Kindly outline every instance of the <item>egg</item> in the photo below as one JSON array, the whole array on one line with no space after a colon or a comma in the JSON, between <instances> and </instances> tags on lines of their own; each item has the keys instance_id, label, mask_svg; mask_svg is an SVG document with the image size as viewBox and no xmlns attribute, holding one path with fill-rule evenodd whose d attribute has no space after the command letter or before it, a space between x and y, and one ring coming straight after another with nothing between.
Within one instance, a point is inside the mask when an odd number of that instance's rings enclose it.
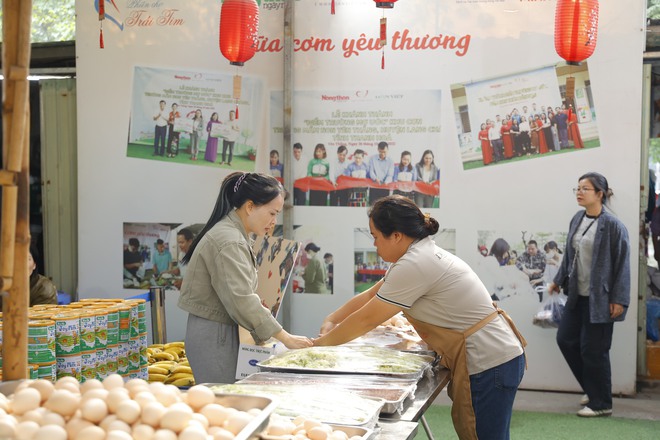
<instances>
[{"instance_id":1,"label":"egg","mask_svg":"<svg viewBox=\"0 0 660 440\"><path fill-rule=\"evenodd\" d=\"M91 398L86 400L84 404L82 404L81 413L82 418L89 421L93 423L99 423L108 415L109 411L106 402L98 398Z\"/></svg>"},{"instance_id":2,"label":"egg","mask_svg":"<svg viewBox=\"0 0 660 440\"><path fill-rule=\"evenodd\" d=\"M219 404L215 403L211 403L204 406L199 412L201 414L205 416L209 422L210 426L222 426L227 418L236 410L232 408L226 408Z\"/></svg>"},{"instance_id":3,"label":"egg","mask_svg":"<svg viewBox=\"0 0 660 440\"><path fill-rule=\"evenodd\" d=\"M149 386L148 382L142 379L137 378L133 378L126 382L124 386L129 392L129 394L133 399L136 394L142 391L149 390Z\"/></svg>"},{"instance_id":4,"label":"egg","mask_svg":"<svg viewBox=\"0 0 660 440\"><path fill-rule=\"evenodd\" d=\"M209 422L207 418L203 415L199 413L193 413L190 423L195 422L202 426L205 431L207 431L209 427Z\"/></svg>"},{"instance_id":5,"label":"egg","mask_svg":"<svg viewBox=\"0 0 660 440\"><path fill-rule=\"evenodd\" d=\"M151 392L148 388L146 390L138 392L133 398L140 406L141 408L145 407L147 403L154 402L156 402L156 398Z\"/></svg>"},{"instance_id":6,"label":"egg","mask_svg":"<svg viewBox=\"0 0 660 440\"><path fill-rule=\"evenodd\" d=\"M173 404L179 401L178 397L174 391L167 387L162 388L154 390L153 393L157 401L158 401L166 407L168 407Z\"/></svg>"},{"instance_id":7,"label":"egg","mask_svg":"<svg viewBox=\"0 0 660 440\"><path fill-rule=\"evenodd\" d=\"M312 428L321 426L321 422L315 419L309 418L311 419L306 419L303 424L306 431L310 431Z\"/></svg>"},{"instance_id":8,"label":"egg","mask_svg":"<svg viewBox=\"0 0 660 440\"><path fill-rule=\"evenodd\" d=\"M109 414L105 419L101 421L98 425L106 431L108 430L108 426L113 422L117 420L117 416L113 414Z\"/></svg>"},{"instance_id":9,"label":"egg","mask_svg":"<svg viewBox=\"0 0 660 440\"><path fill-rule=\"evenodd\" d=\"M106 436L106 432L100 426L90 425L80 430L75 437L72 437L73 440L105 440Z\"/></svg>"},{"instance_id":10,"label":"egg","mask_svg":"<svg viewBox=\"0 0 660 440\"><path fill-rule=\"evenodd\" d=\"M174 407L172 408L167 408L161 419L160 424L161 427L178 433L185 428L192 417L192 412L186 410L180 407Z\"/></svg>"},{"instance_id":11,"label":"egg","mask_svg":"<svg viewBox=\"0 0 660 440\"><path fill-rule=\"evenodd\" d=\"M81 399L81 406L89 399L93 398L97 398L105 401L109 395L109 391L102 387L100 388L94 388L89 390L82 394Z\"/></svg>"},{"instance_id":12,"label":"egg","mask_svg":"<svg viewBox=\"0 0 660 440\"><path fill-rule=\"evenodd\" d=\"M181 431L178 437L178 440L206 440L207 434L205 430L198 426L191 425L185 428Z\"/></svg>"},{"instance_id":13,"label":"egg","mask_svg":"<svg viewBox=\"0 0 660 440\"><path fill-rule=\"evenodd\" d=\"M123 431L130 434L132 430L130 426L128 424L121 420L117 419L107 424L106 432L108 433L112 431Z\"/></svg>"},{"instance_id":14,"label":"egg","mask_svg":"<svg viewBox=\"0 0 660 440\"><path fill-rule=\"evenodd\" d=\"M66 423L62 415L54 412L46 412L43 417L41 426L53 425L58 426L65 427Z\"/></svg>"},{"instance_id":15,"label":"egg","mask_svg":"<svg viewBox=\"0 0 660 440\"><path fill-rule=\"evenodd\" d=\"M208 404L215 402L215 395L213 391L208 387L203 385L195 385L188 390L186 394L187 396L187 403L193 410L198 411L203 407Z\"/></svg>"},{"instance_id":16,"label":"egg","mask_svg":"<svg viewBox=\"0 0 660 440\"><path fill-rule=\"evenodd\" d=\"M223 428L217 427L215 427L213 434L213 440L231 440L235 438L235 435L229 431Z\"/></svg>"},{"instance_id":17,"label":"egg","mask_svg":"<svg viewBox=\"0 0 660 440\"><path fill-rule=\"evenodd\" d=\"M55 425L45 425L40 427L38 431L33 435L32 440L67 440L67 433L65 429L61 426Z\"/></svg>"},{"instance_id":18,"label":"egg","mask_svg":"<svg viewBox=\"0 0 660 440\"><path fill-rule=\"evenodd\" d=\"M65 428L67 432L69 439L75 439L78 433L83 429L90 426L95 426L94 424L86 420L76 417L74 417L67 421Z\"/></svg>"},{"instance_id":19,"label":"egg","mask_svg":"<svg viewBox=\"0 0 660 440\"><path fill-rule=\"evenodd\" d=\"M124 381L122 376L118 374L114 373L109 375L103 380L102 384L107 390L111 390L117 388L124 388Z\"/></svg>"},{"instance_id":20,"label":"egg","mask_svg":"<svg viewBox=\"0 0 660 440\"><path fill-rule=\"evenodd\" d=\"M132 435L135 440L151 440L155 432L154 428L146 424L139 423L134 425L132 429Z\"/></svg>"},{"instance_id":21,"label":"egg","mask_svg":"<svg viewBox=\"0 0 660 440\"><path fill-rule=\"evenodd\" d=\"M38 390L41 396L41 403L45 402L55 389L54 385L51 381L43 379L38 379L29 384L29 387Z\"/></svg>"},{"instance_id":22,"label":"egg","mask_svg":"<svg viewBox=\"0 0 660 440\"><path fill-rule=\"evenodd\" d=\"M33 421L29 420L18 423L15 430L17 439L31 439L34 435L39 429L40 425Z\"/></svg>"},{"instance_id":23,"label":"egg","mask_svg":"<svg viewBox=\"0 0 660 440\"><path fill-rule=\"evenodd\" d=\"M81 394L84 394L92 390L97 389L104 389L104 387L101 381L97 379L87 379L86 381L81 384L80 385L80 390Z\"/></svg>"},{"instance_id":24,"label":"egg","mask_svg":"<svg viewBox=\"0 0 660 440\"><path fill-rule=\"evenodd\" d=\"M125 422L130 425L137 421L141 414L141 408L139 404L133 400L127 399L118 404L115 413L119 419Z\"/></svg>"},{"instance_id":25,"label":"egg","mask_svg":"<svg viewBox=\"0 0 660 440\"><path fill-rule=\"evenodd\" d=\"M125 388L114 388L110 390L106 399L106 403L108 407L110 413L114 414L119 404L124 401L130 399L128 392Z\"/></svg>"},{"instance_id":26,"label":"egg","mask_svg":"<svg viewBox=\"0 0 660 440\"><path fill-rule=\"evenodd\" d=\"M7 438L11 439L15 437L17 422L13 417L5 417L0 420L0 438Z\"/></svg>"},{"instance_id":27,"label":"egg","mask_svg":"<svg viewBox=\"0 0 660 440\"><path fill-rule=\"evenodd\" d=\"M25 388L14 394L12 401L12 408L13 412L17 415L22 415L26 412L35 409L39 407L41 402L41 395L38 390L34 388L29 387Z\"/></svg>"},{"instance_id":28,"label":"egg","mask_svg":"<svg viewBox=\"0 0 660 440\"><path fill-rule=\"evenodd\" d=\"M159 402L155 401L147 403L142 409L141 418L142 423L146 424L155 428L160 427L160 421L166 410L166 408Z\"/></svg>"},{"instance_id":29,"label":"egg","mask_svg":"<svg viewBox=\"0 0 660 440\"><path fill-rule=\"evenodd\" d=\"M269 435L278 436L290 435L296 427L293 423L289 422L288 424L285 420L271 420L267 428L267 432Z\"/></svg>"},{"instance_id":30,"label":"egg","mask_svg":"<svg viewBox=\"0 0 660 440\"><path fill-rule=\"evenodd\" d=\"M76 395L80 395L80 387L78 382L72 383L74 382L68 381L63 381L59 386L56 382L55 389L65 389ZM61 378L64 379L70 376L68 376Z\"/></svg>"},{"instance_id":31,"label":"egg","mask_svg":"<svg viewBox=\"0 0 660 440\"><path fill-rule=\"evenodd\" d=\"M326 440L328 437L328 432L320 426L317 426L312 428L307 431L307 436L312 440Z\"/></svg>"},{"instance_id":32,"label":"egg","mask_svg":"<svg viewBox=\"0 0 660 440\"><path fill-rule=\"evenodd\" d=\"M24 421L33 421L39 425L43 425L43 416L49 411L45 408L41 407L24 413L22 419Z\"/></svg>"},{"instance_id":33,"label":"egg","mask_svg":"<svg viewBox=\"0 0 660 440\"><path fill-rule=\"evenodd\" d=\"M339 430L335 430L328 436L328 440L348 440L348 435L343 431Z\"/></svg>"},{"instance_id":34,"label":"egg","mask_svg":"<svg viewBox=\"0 0 660 440\"><path fill-rule=\"evenodd\" d=\"M133 440L131 433L123 432L125 431L116 430L111 432L107 433L106 438L106 440Z\"/></svg>"},{"instance_id":35,"label":"egg","mask_svg":"<svg viewBox=\"0 0 660 440\"><path fill-rule=\"evenodd\" d=\"M224 424L224 428L236 435L251 421L253 420L253 416L245 412L237 411L229 416L229 417Z\"/></svg>"},{"instance_id":36,"label":"egg","mask_svg":"<svg viewBox=\"0 0 660 440\"><path fill-rule=\"evenodd\" d=\"M157 430L156 430L153 437L152 436L152 440L177 440L177 434L172 431L168 429L159 429Z\"/></svg>"},{"instance_id":37,"label":"egg","mask_svg":"<svg viewBox=\"0 0 660 440\"><path fill-rule=\"evenodd\" d=\"M73 415L78 408L80 399L80 397L65 389L55 389L53 392L45 403L44 406L48 409L65 417Z\"/></svg>"}]
</instances>

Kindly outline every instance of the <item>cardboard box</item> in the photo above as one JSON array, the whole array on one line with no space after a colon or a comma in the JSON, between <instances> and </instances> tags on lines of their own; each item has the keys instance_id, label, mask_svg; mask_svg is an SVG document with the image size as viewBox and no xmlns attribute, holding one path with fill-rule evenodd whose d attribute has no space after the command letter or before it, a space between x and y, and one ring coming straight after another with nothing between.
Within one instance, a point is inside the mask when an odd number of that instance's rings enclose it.
<instances>
[{"instance_id":1,"label":"cardboard box","mask_svg":"<svg viewBox=\"0 0 660 440\"><path fill-rule=\"evenodd\" d=\"M649 378L656 380L660 380L660 342L653 342L647 340L647 367Z\"/></svg>"}]
</instances>

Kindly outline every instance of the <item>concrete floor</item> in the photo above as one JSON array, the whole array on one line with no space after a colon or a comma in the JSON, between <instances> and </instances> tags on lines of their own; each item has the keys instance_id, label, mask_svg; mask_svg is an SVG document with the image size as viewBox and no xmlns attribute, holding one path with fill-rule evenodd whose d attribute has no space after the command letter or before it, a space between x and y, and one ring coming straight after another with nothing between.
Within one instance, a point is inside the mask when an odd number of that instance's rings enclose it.
<instances>
[{"instance_id":1,"label":"concrete floor","mask_svg":"<svg viewBox=\"0 0 660 440\"><path fill-rule=\"evenodd\" d=\"M645 381L638 384L639 392L633 397L614 397L613 402L613 417L631 419L660 420L660 381ZM581 408L579 402L581 395L575 393L519 390L514 403L514 410L540 412L563 413L569 414L574 413ZM440 405L450 405L451 402L444 389L433 403Z\"/></svg>"}]
</instances>

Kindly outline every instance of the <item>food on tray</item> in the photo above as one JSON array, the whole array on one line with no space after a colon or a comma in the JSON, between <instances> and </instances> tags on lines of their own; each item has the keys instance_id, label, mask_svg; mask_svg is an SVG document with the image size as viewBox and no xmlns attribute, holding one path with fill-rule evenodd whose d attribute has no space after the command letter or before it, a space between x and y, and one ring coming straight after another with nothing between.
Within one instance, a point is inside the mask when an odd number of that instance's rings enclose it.
<instances>
[{"instance_id":1,"label":"food on tray","mask_svg":"<svg viewBox=\"0 0 660 440\"><path fill-rule=\"evenodd\" d=\"M329 387L317 387L314 393L310 393L308 386L284 385L275 385L240 383L222 385L209 385L214 392L254 395L267 395L277 400L278 404L274 412L282 416L294 418L300 416L315 418L326 423L361 426L359 425L374 425L383 404L382 400L361 397L348 391L333 389Z\"/></svg>"},{"instance_id":2,"label":"food on tray","mask_svg":"<svg viewBox=\"0 0 660 440\"><path fill-rule=\"evenodd\" d=\"M263 440L298 439L303 440L307 439L312 440L364 440L363 436L357 435L349 436L350 431L355 431L355 428L347 427L334 427L328 424L323 423L315 419L301 416L292 419L273 414L266 429L260 436Z\"/></svg>"},{"instance_id":3,"label":"food on tray","mask_svg":"<svg viewBox=\"0 0 660 440\"><path fill-rule=\"evenodd\" d=\"M361 373L377 373L412 374L422 372L432 361L432 357L408 353L390 349L372 346L356 346L354 347L312 347L289 351L271 358L258 364L263 367L327 371L341 371Z\"/></svg>"},{"instance_id":4,"label":"food on tray","mask_svg":"<svg viewBox=\"0 0 660 440\"><path fill-rule=\"evenodd\" d=\"M419 336L416 331L403 314L399 313L367 333L345 345L351 346L366 345L371 345L399 350L424 352L429 351L429 347Z\"/></svg>"}]
</instances>

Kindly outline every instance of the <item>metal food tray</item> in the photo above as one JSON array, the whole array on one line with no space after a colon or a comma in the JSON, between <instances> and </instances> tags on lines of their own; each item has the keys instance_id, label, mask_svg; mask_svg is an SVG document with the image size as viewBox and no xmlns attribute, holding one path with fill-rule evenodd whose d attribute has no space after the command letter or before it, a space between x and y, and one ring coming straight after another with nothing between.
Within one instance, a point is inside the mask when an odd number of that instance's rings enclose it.
<instances>
[{"instance_id":1,"label":"metal food tray","mask_svg":"<svg viewBox=\"0 0 660 440\"><path fill-rule=\"evenodd\" d=\"M242 429L234 438L234 440L247 440L251 439L256 435L263 431L267 426L271 415L278 405L272 398L264 396L254 395L219 393L215 392L216 398L215 403L242 411L246 411L256 408L262 411Z\"/></svg>"},{"instance_id":2,"label":"metal food tray","mask_svg":"<svg viewBox=\"0 0 660 440\"><path fill-rule=\"evenodd\" d=\"M200 385L206 386L212 389L216 395L253 395L274 396L279 402L300 401L304 401L304 396L296 395L296 388L299 392L302 387L288 386L270 386L275 389L270 393L263 388L268 388L269 384L254 384L238 383L234 384L208 383L204 383ZM326 419L327 414L296 412L296 415L302 415L306 417L312 417L326 424L341 426L352 426L370 429L374 428L379 417L381 408L383 404L383 400L378 398L366 397L355 395L355 397L363 400L372 402L364 414L364 420L351 420L344 423L336 418L333 421L332 417L336 415L336 410L325 408L327 413L332 413L331 417ZM244 394L239 391L235 392L218 390L214 387L235 387L239 386L248 387L253 386L255 387L262 386L262 390L257 390L249 394ZM286 411L291 411L291 407L281 406L275 406L272 412L284 417L293 417ZM345 395L352 393L344 390L334 390ZM342 402L328 400L328 402L338 405ZM282 390L286 390L286 395L282 395Z\"/></svg>"},{"instance_id":3,"label":"metal food tray","mask_svg":"<svg viewBox=\"0 0 660 440\"><path fill-rule=\"evenodd\" d=\"M405 399L409 398L414 399L414 394L417 384L417 380L376 376L354 375L303 374L262 372L254 373L237 383L247 383L281 385L328 386L353 392L363 397L381 398L384 404L379 413L388 415L403 411ZM386 396L375 395L369 391L391 394Z\"/></svg>"},{"instance_id":4,"label":"metal food tray","mask_svg":"<svg viewBox=\"0 0 660 440\"><path fill-rule=\"evenodd\" d=\"M376 432L372 429L356 426L341 425L327 424L328 426L332 427L335 432L337 430L345 432L349 438L356 436L359 436L360 440L372 440ZM265 434L259 434L259 439L264 440L291 440L295 437L293 435L289 435L277 436Z\"/></svg>"},{"instance_id":5,"label":"metal food tray","mask_svg":"<svg viewBox=\"0 0 660 440\"><path fill-rule=\"evenodd\" d=\"M405 379L413 379L417 381L421 379L426 371L430 369L436 357L413 354L427 361L418 370L411 373L402 373L373 370L358 370L347 367L327 368L309 368L297 366L270 366L269 362L281 355L276 355L263 361L258 362L257 366L260 372L277 372L321 374L355 374L376 375L400 378Z\"/></svg>"}]
</instances>

